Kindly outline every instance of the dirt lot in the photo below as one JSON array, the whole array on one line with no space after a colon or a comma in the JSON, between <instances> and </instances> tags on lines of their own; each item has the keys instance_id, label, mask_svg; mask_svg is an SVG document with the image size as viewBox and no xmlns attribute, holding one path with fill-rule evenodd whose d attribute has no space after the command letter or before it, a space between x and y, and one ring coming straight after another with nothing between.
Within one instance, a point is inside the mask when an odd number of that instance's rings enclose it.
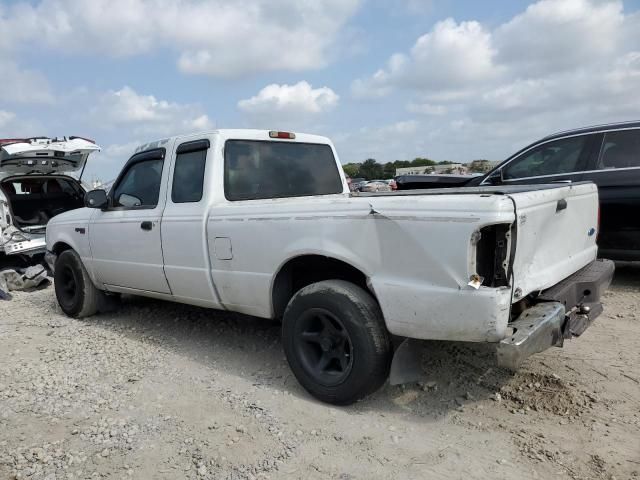
<instances>
[{"instance_id":1,"label":"dirt lot","mask_svg":"<svg viewBox=\"0 0 640 480\"><path fill-rule=\"evenodd\" d=\"M56 306L52 288L33 293L17 293L12 301L0 302L0 478L64 479L71 478L201 479L314 478L357 479L392 478L616 479L640 478L640 266L620 265L614 285L605 298L605 313L581 338L533 358L514 376L495 367L491 350L462 344L426 343L422 384L384 388L372 397L350 408L335 408L315 402L297 385L282 355L277 324L189 307L136 298L127 298L119 311L82 321L67 319Z\"/></svg>"}]
</instances>

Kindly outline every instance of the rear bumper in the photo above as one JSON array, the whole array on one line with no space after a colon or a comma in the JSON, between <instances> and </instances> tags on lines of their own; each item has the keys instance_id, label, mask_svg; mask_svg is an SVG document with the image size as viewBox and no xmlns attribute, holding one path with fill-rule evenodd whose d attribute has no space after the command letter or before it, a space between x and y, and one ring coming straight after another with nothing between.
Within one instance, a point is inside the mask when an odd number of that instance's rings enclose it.
<instances>
[{"instance_id":1,"label":"rear bumper","mask_svg":"<svg viewBox=\"0 0 640 480\"><path fill-rule=\"evenodd\" d=\"M539 303L526 310L513 322L508 325L513 329L513 333L498 344L497 351L498 365L516 370L529 355L541 352L553 346L562 347L565 338L579 337L603 310L600 300L601 295L608 287L612 280L615 267L611 260L597 260L539 295L537 299Z\"/></svg>"}]
</instances>

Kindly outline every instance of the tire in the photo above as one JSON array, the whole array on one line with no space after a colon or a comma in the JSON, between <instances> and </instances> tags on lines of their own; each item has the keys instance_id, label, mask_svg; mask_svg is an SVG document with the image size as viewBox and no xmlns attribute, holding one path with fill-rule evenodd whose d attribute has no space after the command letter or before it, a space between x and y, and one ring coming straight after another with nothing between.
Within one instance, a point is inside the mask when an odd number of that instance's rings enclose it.
<instances>
[{"instance_id":1,"label":"tire","mask_svg":"<svg viewBox=\"0 0 640 480\"><path fill-rule=\"evenodd\" d=\"M324 402L339 405L350 405L380 388L388 377L392 355L391 337L385 326L381 310L375 299L366 291L350 282L339 280L329 280L312 284L299 290L290 301L284 313L282 330L284 350L289 365L300 384L313 396Z\"/></svg>"},{"instance_id":2,"label":"tire","mask_svg":"<svg viewBox=\"0 0 640 480\"><path fill-rule=\"evenodd\" d=\"M90 316L96 313L100 304L104 302L105 298L104 293L95 287L78 254L72 250L67 250L59 255L55 263L54 281L56 297L59 304L64 313L68 316L76 318L81 318Z\"/></svg>"}]
</instances>

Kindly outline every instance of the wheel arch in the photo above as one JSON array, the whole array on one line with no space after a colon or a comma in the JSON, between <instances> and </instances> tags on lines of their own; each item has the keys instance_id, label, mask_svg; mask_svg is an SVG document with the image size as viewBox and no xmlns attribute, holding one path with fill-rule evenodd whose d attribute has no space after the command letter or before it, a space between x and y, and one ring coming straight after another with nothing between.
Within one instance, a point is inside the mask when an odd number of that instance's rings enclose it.
<instances>
[{"instance_id":1,"label":"wheel arch","mask_svg":"<svg viewBox=\"0 0 640 480\"><path fill-rule=\"evenodd\" d=\"M301 254L291 257L282 263L272 281L271 288L271 301L272 311L275 318L280 318L293 295L302 288L310 284L325 280L332 280L336 279L348 281L361 287L375 298L375 293L369 286L369 276L361 269L344 260L334 257L312 253L308 254Z\"/></svg>"},{"instance_id":2,"label":"wheel arch","mask_svg":"<svg viewBox=\"0 0 640 480\"><path fill-rule=\"evenodd\" d=\"M57 241L52 247L51 251L57 256L58 256L62 253L67 250L74 250L74 248L68 243L64 241Z\"/></svg>"}]
</instances>

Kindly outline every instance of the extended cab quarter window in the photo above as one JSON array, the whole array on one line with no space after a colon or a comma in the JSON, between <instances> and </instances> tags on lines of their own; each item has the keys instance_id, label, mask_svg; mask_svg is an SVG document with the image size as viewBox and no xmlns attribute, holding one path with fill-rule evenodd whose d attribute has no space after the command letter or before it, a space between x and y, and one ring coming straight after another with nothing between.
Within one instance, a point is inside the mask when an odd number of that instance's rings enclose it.
<instances>
[{"instance_id":1,"label":"extended cab quarter window","mask_svg":"<svg viewBox=\"0 0 640 480\"><path fill-rule=\"evenodd\" d=\"M549 142L535 147L514 160L504 167L503 178L507 180L541 176L555 175L581 171L581 165L587 143L588 136L577 136Z\"/></svg>"},{"instance_id":2,"label":"extended cab quarter window","mask_svg":"<svg viewBox=\"0 0 640 480\"><path fill-rule=\"evenodd\" d=\"M131 164L126 171L115 188L113 197L114 207L126 207L130 208L139 207L155 207L158 203L163 163L163 158L153 158L155 159L143 160Z\"/></svg>"},{"instance_id":3,"label":"extended cab quarter window","mask_svg":"<svg viewBox=\"0 0 640 480\"><path fill-rule=\"evenodd\" d=\"M606 133L598 166L599 169L614 169L636 167L640 167L640 128L633 130L626 130Z\"/></svg>"},{"instance_id":4,"label":"extended cab quarter window","mask_svg":"<svg viewBox=\"0 0 640 480\"><path fill-rule=\"evenodd\" d=\"M330 145L286 142L228 140L225 146L224 178L225 195L228 200L245 200L335 194L343 192L342 182Z\"/></svg>"},{"instance_id":5,"label":"extended cab quarter window","mask_svg":"<svg viewBox=\"0 0 640 480\"><path fill-rule=\"evenodd\" d=\"M209 146L209 140L199 140L181 144L176 151L176 156L171 197L174 203L181 203L198 202L202 199L203 193L203 187L207 153Z\"/></svg>"}]
</instances>

